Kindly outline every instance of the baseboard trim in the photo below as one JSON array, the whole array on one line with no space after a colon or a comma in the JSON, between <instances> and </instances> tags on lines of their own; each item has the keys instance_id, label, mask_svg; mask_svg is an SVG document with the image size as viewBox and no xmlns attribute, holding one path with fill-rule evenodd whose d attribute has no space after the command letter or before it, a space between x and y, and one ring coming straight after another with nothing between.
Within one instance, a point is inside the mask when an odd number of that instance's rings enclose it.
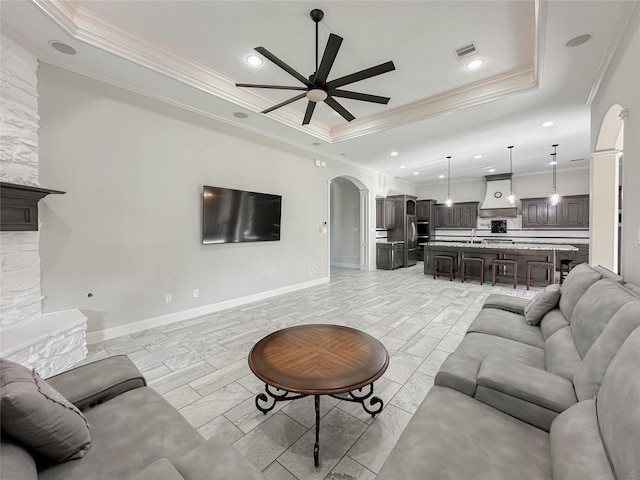
<instances>
[{"instance_id":1,"label":"baseboard trim","mask_svg":"<svg viewBox=\"0 0 640 480\"><path fill-rule=\"evenodd\" d=\"M360 269L360 265L358 264L354 264L335 262L331 262L331 266L334 267L338 267L356 269Z\"/></svg>"},{"instance_id":2,"label":"baseboard trim","mask_svg":"<svg viewBox=\"0 0 640 480\"><path fill-rule=\"evenodd\" d=\"M329 277L324 277L319 279L276 289L266 291L217 303L186 310L133 322L128 324L87 333L87 344L93 344L99 342L142 331L148 329L181 321L189 320L195 318L211 314L223 310L274 297L330 282Z\"/></svg>"}]
</instances>

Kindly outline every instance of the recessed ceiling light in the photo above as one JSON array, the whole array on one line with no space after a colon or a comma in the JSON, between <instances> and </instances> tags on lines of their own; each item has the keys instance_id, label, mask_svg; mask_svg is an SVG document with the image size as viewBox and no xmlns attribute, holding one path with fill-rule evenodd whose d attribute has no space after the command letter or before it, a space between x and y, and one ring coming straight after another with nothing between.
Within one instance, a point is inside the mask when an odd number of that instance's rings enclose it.
<instances>
[{"instance_id":1,"label":"recessed ceiling light","mask_svg":"<svg viewBox=\"0 0 640 480\"><path fill-rule=\"evenodd\" d=\"M482 157L482 155L478 154L477 156L476 154L474 158L477 159L481 159Z\"/></svg>"},{"instance_id":2,"label":"recessed ceiling light","mask_svg":"<svg viewBox=\"0 0 640 480\"><path fill-rule=\"evenodd\" d=\"M565 45L567 47L576 47L581 45L585 43L590 40L591 36L590 34L584 34L573 38L568 41Z\"/></svg>"},{"instance_id":3,"label":"recessed ceiling light","mask_svg":"<svg viewBox=\"0 0 640 480\"><path fill-rule=\"evenodd\" d=\"M396 179L402 179L403 177L399 175L393 177Z\"/></svg>"},{"instance_id":4,"label":"recessed ceiling light","mask_svg":"<svg viewBox=\"0 0 640 480\"><path fill-rule=\"evenodd\" d=\"M445 176L446 175L442 174L440 175L439 176L440 180L441 179L445 178Z\"/></svg>"},{"instance_id":5,"label":"recessed ceiling light","mask_svg":"<svg viewBox=\"0 0 640 480\"><path fill-rule=\"evenodd\" d=\"M56 50L61 53L69 55L73 55L76 54L76 50L72 47L62 42L52 40L52 41L49 42L49 45Z\"/></svg>"},{"instance_id":6,"label":"recessed ceiling light","mask_svg":"<svg viewBox=\"0 0 640 480\"><path fill-rule=\"evenodd\" d=\"M555 124L554 123L553 121L547 121L541 124L542 127L549 127Z\"/></svg>"},{"instance_id":7,"label":"recessed ceiling light","mask_svg":"<svg viewBox=\"0 0 640 480\"><path fill-rule=\"evenodd\" d=\"M490 168L489 171L491 173L495 172L495 168Z\"/></svg>"},{"instance_id":8,"label":"recessed ceiling light","mask_svg":"<svg viewBox=\"0 0 640 480\"><path fill-rule=\"evenodd\" d=\"M249 65L254 66L259 66L263 64L263 62L262 58L256 55L251 54L247 56L245 60Z\"/></svg>"},{"instance_id":9,"label":"recessed ceiling light","mask_svg":"<svg viewBox=\"0 0 640 480\"><path fill-rule=\"evenodd\" d=\"M419 173L420 172L416 171L412 173L415 175L419 175Z\"/></svg>"},{"instance_id":10,"label":"recessed ceiling light","mask_svg":"<svg viewBox=\"0 0 640 480\"><path fill-rule=\"evenodd\" d=\"M479 68L485 63L483 59L475 59L473 60L472 60L466 64L466 69L469 70L474 70Z\"/></svg>"},{"instance_id":11,"label":"recessed ceiling light","mask_svg":"<svg viewBox=\"0 0 640 480\"><path fill-rule=\"evenodd\" d=\"M405 169L407 167L405 165L401 165L400 167L401 169Z\"/></svg>"},{"instance_id":12,"label":"recessed ceiling light","mask_svg":"<svg viewBox=\"0 0 640 480\"><path fill-rule=\"evenodd\" d=\"M392 151L390 155L394 157L398 155L398 152L396 151Z\"/></svg>"},{"instance_id":13,"label":"recessed ceiling light","mask_svg":"<svg viewBox=\"0 0 640 480\"><path fill-rule=\"evenodd\" d=\"M321 146L321 143L319 142L314 142L313 145L316 146Z\"/></svg>"},{"instance_id":14,"label":"recessed ceiling light","mask_svg":"<svg viewBox=\"0 0 640 480\"><path fill-rule=\"evenodd\" d=\"M233 115L234 117L242 119L248 118L248 114L243 112L234 112Z\"/></svg>"}]
</instances>

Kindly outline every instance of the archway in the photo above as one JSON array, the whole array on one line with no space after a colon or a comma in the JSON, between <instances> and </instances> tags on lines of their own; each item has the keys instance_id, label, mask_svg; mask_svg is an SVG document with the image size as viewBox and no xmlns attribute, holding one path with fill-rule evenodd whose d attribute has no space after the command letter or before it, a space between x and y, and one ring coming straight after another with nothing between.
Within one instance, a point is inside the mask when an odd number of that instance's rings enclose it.
<instances>
[{"instance_id":1,"label":"archway","mask_svg":"<svg viewBox=\"0 0 640 480\"><path fill-rule=\"evenodd\" d=\"M347 176L338 176L329 182L330 215L329 230L329 258L330 266L337 266L365 270L369 269L369 191L363 183L355 177Z\"/></svg>"},{"instance_id":2,"label":"archway","mask_svg":"<svg viewBox=\"0 0 640 480\"><path fill-rule=\"evenodd\" d=\"M594 265L601 265L619 274L620 243L621 233L620 229L621 207L620 201L621 195L621 159L623 151L625 110L619 105L612 105L603 119L595 146L595 150L591 155L590 238L590 263Z\"/></svg>"}]
</instances>

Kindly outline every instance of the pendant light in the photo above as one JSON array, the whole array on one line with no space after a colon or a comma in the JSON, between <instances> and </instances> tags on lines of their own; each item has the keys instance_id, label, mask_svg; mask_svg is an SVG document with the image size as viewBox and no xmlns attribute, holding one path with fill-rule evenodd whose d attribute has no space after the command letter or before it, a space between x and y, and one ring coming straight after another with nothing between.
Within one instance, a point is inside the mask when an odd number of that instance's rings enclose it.
<instances>
[{"instance_id":1,"label":"pendant light","mask_svg":"<svg viewBox=\"0 0 640 480\"><path fill-rule=\"evenodd\" d=\"M510 171L509 169L510 177L510 192L508 197L507 198L509 204L515 204L516 198L515 194L513 192L512 171L512 152L513 146L508 146L509 151Z\"/></svg>"},{"instance_id":2,"label":"pendant light","mask_svg":"<svg viewBox=\"0 0 640 480\"><path fill-rule=\"evenodd\" d=\"M554 149L554 153L551 154L552 158L552 174L553 184L552 193L550 197L550 203L553 205L557 205L560 199L557 193L556 176L557 159L556 158L558 144L551 145Z\"/></svg>"},{"instance_id":3,"label":"pendant light","mask_svg":"<svg viewBox=\"0 0 640 480\"><path fill-rule=\"evenodd\" d=\"M452 205L452 201L450 193L450 187L451 167L451 156L447 156L448 162L448 174L447 179L448 183L447 198L445 202L446 207L451 207Z\"/></svg>"}]
</instances>

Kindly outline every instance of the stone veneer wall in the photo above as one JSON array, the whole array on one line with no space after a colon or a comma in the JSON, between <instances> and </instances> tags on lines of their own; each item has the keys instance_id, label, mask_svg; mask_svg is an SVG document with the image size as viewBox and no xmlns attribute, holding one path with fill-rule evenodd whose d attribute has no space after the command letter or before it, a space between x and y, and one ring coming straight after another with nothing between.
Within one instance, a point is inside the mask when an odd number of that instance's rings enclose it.
<instances>
[{"instance_id":1,"label":"stone veneer wall","mask_svg":"<svg viewBox=\"0 0 640 480\"><path fill-rule=\"evenodd\" d=\"M37 73L38 61L35 57L3 35L0 40L1 77L0 94L0 181L12 183L38 186L38 134ZM41 314L39 236L37 232L0 232L1 283L0 302L0 327L5 328L19 323Z\"/></svg>"},{"instance_id":2,"label":"stone veneer wall","mask_svg":"<svg viewBox=\"0 0 640 480\"><path fill-rule=\"evenodd\" d=\"M0 353L7 358L35 369L44 377L58 373L86 357L86 319L78 310L42 315L41 277L39 247L39 231L31 232L0 232ZM5 35L0 35L0 181L38 187L38 133L39 125L37 79L38 59Z\"/></svg>"}]
</instances>

